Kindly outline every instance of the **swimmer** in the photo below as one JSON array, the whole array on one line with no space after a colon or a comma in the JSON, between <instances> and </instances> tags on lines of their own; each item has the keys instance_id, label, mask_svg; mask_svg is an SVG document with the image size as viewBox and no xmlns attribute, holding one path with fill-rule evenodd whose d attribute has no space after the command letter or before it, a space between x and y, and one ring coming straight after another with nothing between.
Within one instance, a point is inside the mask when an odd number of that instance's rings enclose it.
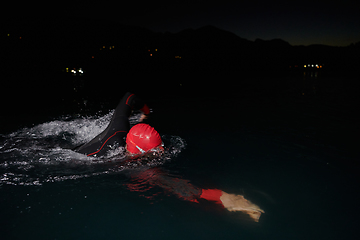
<instances>
[{"instance_id":1,"label":"swimmer","mask_svg":"<svg viewBox=\"0 0 360 240\"><path fill-rule=\"evenodd\" d=\"M140 123L144 120L150 112L149 107L139 98L134 94L128 92L124 96L116 108L109 124L105 130L94 138L89 142L73 149L74 151L95 157L105 156L111 150L117 147L125 147L127 154L132 155L139 155L148 153L154 151L163 151L162 140L158 132L148 124L142 123L137 124L130 129L129 118L133 110L139 110L143 112L140 118ZM254 221L258 222L261 215L264 211L259 207L243 197L242 195L230 194L218 189L203 189L193 186L189 181L176 178L173 179L163 174L157 169L150 169L139 174L151 184L159 186L174 193L179 197L183 199L198 203L201 198L218 204L230 211L239 211L247 214ZM129 189L136 190L136 186L131 186L128 183ZM149 179L147 175L151 176Z\"/></svg>"},{"instance_id":2,"label":"swimmer","mask_svg":"<svg viewBox=\"0 0 360 240\"><path fill-rule=\"evenodd\" d=\"M125 147L127 153L131 155L144 154L150 151L162 151L162 141L160 135L154 128L147 124L143 123L138 124L130 128L129 118L133 110L139 110L143 113L140 118L140 122L147 118L147 116L150 112L149 107L139 98L134 94L128 92L123 97L117 106L109 124L105 130L90 141L73 149L75 151L84 154L88 156L97 157L105 156L109 151L119 147Z\"/></svg>"}]
</instances>

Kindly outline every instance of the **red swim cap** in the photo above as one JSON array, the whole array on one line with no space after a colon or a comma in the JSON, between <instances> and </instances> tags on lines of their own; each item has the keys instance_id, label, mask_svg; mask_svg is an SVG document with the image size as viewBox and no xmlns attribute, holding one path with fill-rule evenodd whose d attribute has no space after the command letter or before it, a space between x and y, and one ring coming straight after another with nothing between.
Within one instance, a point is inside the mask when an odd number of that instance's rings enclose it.
<instances>
[{"instance_id":1,"label":"red swim cap","mask_svg":"<svg viewBox=\"0 0 360 240\"><path fill-rule=\"evenodd\" d=\"M159 134L154 128L147 124L142 123L136 125L131 128L127 135L126 140L126 148L130 153L135 154L144 153L152 149L157 147L163 143Z\"/></svg>"}]
</instances>

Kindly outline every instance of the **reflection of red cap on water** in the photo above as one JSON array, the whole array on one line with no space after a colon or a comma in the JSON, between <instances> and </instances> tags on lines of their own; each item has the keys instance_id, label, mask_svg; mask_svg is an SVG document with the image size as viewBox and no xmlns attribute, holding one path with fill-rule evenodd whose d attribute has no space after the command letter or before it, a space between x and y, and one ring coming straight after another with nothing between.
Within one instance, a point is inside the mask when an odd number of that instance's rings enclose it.
<instances>
[{"instance_id":1,"label":"reflection of red cap on water","mask_svg":"<svg viewBox=\"0 0 360 240\"><path fill-rule=\"evenodd\" d=\"M126 140L126 148L130 153L135 154L143 153L157 147L163 143L159 134L154 128L147 124L142 123L136 125L131 128L127 135Z\"/></svg>"}]
</instances>

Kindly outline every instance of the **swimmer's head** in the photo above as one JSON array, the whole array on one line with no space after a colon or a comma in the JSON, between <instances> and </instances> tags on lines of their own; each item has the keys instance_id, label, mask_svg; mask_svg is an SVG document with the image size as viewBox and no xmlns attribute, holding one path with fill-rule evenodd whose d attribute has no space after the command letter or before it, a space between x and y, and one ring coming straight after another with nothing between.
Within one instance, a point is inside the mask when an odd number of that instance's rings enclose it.
<instances>
[{"instance_id":1,"label":"swimmer's head","mask_svg":"<svg viewBox=\"0 0 360 240\"><path fill-rule=\"evenodd\" d=\"M162 146L162 142L161 138L159 134L154 128L147 124L141 123L132 127L128 133L126 139L126 150L132 154L141 154L157 148Z\"/></svg>"}]
</instances>

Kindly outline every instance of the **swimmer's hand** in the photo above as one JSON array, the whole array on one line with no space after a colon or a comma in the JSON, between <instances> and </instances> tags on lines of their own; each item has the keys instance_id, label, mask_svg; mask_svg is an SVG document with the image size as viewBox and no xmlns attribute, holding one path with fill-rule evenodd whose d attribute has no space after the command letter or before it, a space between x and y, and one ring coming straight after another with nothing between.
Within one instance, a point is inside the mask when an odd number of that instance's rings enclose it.
<instances>
[{"instance_id":1,"label":"swimmer's hand","mask_svg":"<svg viewBox=\"0 0 360 240\"><path fill-rule=\"evenodd\" d=\"M146 118L147 119L148 116L144 114L143 113L140 117L139 122L143 122Z\"/></svg>"},{"instance_id":2,"label":"swimmer's hand","mask_svg":"<svg viewBox=\"0 0 360 240\"><path fill-rule=\"evenodd\" d=\"M258 222L261 215L261 213L266 213L260 207L246 199L241 195L229 194L225 192L222 192L220 199L223 205L227 210L232 211L240 211L245 213L249 215L251 219L255 221L256 222Z\"/></svg>"}]
</instances>

